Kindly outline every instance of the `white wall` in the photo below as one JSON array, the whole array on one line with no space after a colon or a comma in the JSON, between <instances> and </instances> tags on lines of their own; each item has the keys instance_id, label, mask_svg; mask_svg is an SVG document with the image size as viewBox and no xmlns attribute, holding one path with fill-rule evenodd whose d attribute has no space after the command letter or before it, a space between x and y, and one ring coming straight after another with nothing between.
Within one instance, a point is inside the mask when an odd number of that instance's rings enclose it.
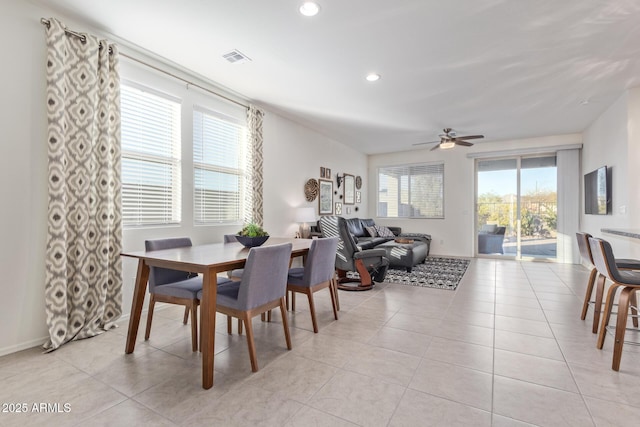
<instances>
[{"instance_id":1,"label":"white wall","mask_svg":"<svg viewBox=\"0 0 640 427\"><path fill-rule=\"evenodd\" d=\"M76 22L23 1L0 0L0 47L12 65L0 67L0 79L3 83L0 101L0 122L4 137L0 147L0 183L2 206L0 213L2 236L0 247L0 269L3 279L0 284L0 355L42 344L48 335L45 320L44 291L44 266L47 216L47 165L45 83L45 30L40 21L41 17L57 16L70 27L82 31L91 31L90 25ZM304 184L308 178L318 178L320 166L331 168L335 184L335 173L349 173L362 176L366 184L367 157L339 143L267 110L264 125L264 189L265 227L272 235L293 236L298 227L293 222L293 207L307 204L304 195ZM183 171L183 224L171 227L124 230L123 241L124 250L142 250L144 239L183 235L191 236L195 243L221 241L223 234L237 231L237 226L217 227L196 227L191 223L192 212L189 194L185 194L192 180L190 151L191 144L183 144ZM129 313L136 265L132 260L123 260L123 312ZM141 77L145 72L122 60L122 76L136 81L162 79L161 75ZM202 93L193 89L184 94L185 104L194 103L202 104ZM173 95L184 90L184 85L165 83L164 90ZM190 140L190 116L183 119L183 140ZM366 213L366 198L364 193L362 205Z\"/></svg>"},{"instance_id":2,"label":"white wall","mask_svg":"<svg viewBox=\"0 0 640 427\"><path fill-rule=\"evenodd\" d=\"M626 92L611 105L584 131L584 144L582 156L582 173L584 174L604 165L612 168L612 213L608 215L584 215L583 198L581 209L581 229L611 242L616 257L629 257L640 258L640 240L601 233L601 228L640 229L640 190L638 184L640 180L640 170L637 166L640 156L640 87Z\"/></svg>"},{"instance_id":3,"label":"white wall","mask_svg":"<svg viewBox=\"0 0 640 427\"><path fill-rule=\"evenodd\" d=\"M474 256L474 196L475 188L474 159L467 158L467 154L472 153L503 151L577 144L581 142L581 135L573 134L520 140L493 142L481 142L467 149L459 147L449 150L430 151L431 146L425 149L369 156L369 184L368 194L370 215L376 216L376 195L377 169L382 166L431 162L444 162L445 172L445 219L403 219L375 218L377 223L384 225L401 226L404 232L415 232L432 234L431 255Z\"/></svg>"},{"instance_id":4,"label":"white wall","mask_svg":"<svg viewBox=\"0 0 640 427\"><path fill-rule=\"evenodd\" d=\"M263 128L265 143L264 151L265 167L264 203L265 227L272 235L284 235L293 237L299 226L293 222L295 207L312 206L318 213L318 200L307 202L304 193L304 185L309 178L319 179L320 167L330 168L334 189L339 194L334 196L334 203L340 201L339 196L343 190L342 186L338 191L336 181L336 174L348 173L363 178L362 203L354 205L343 205L342 217L364 217L368 215L366 195L367 181L367 156L321 134L267 110ZM351 207L351 214L346 213L346 207Z\"/></svg>"},{"instance_id":5,"label":"white wall","mask_svg":"<svg viewBox=\"0 0 640 427\"><path fill-rule=\"evenodd\" d=\"M42 338L46 336L44 305L44 261L47 209L46 185L47 181L46 109L45 98L45 37L38 10L28 4L1 0L0 11L0 50L6 55L0 70L2 93L0 97L0 125L3 137L0 146L0 198L2 205L0 212L1 239L0 252L0 354L43 343Z\"/></svg>"}]
</instances>

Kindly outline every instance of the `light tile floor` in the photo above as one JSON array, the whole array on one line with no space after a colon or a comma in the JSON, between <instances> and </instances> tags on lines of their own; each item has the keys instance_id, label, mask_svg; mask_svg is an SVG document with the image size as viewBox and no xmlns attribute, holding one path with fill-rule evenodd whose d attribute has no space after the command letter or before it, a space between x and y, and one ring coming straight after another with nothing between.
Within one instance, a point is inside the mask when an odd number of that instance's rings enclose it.
<instances>
[{"instance_id":1,"label":"light tile floor","mask_svg":"<svg viewBox=\"0 0 640 427\"><path fill-rule=\"evenodd\" d=\"M637 347L625 346L620 373L611 370L612 342L610 335L603 350L595 349L596 336L590 333L591 313L585 322L578 319L588 271L582 266L480 259L474 259L456 292L384 283L367 292L341 292L340 321L333 321L328 292L315 294L321 332L313 334L306 301L298 295L298 311L290 314L293 350L287 351L278 314L270 324L254 320L260 372L251 374L244 335L226 335L226 322L219 316L216 339L215 386L210 390L201 389L200 354L191 352L189 327L181 324L182 310L174 306L157 311L150 340L144 343L142 328L134 355L124 355L126 326L91 339L71 343L48 355L35 348L0 358L0 402L5 410L15 409L15 404L26 404L27 413L0 412L1 426L74 425L170 426L174 425L291 426L472 426L576 425L637 426L640 415L640 353ZM33 403L69 404L69 413L33 412Z\"/></svg>"}]
</instances>

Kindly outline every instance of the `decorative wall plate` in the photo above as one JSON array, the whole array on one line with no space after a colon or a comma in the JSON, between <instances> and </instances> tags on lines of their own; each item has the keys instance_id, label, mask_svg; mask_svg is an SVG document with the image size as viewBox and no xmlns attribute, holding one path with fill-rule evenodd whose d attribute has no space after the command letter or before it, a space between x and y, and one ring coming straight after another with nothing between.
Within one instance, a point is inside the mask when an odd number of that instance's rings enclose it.
<instances>
[{"instance_id":1,"label":"decorative wall plate","mask_svg":"<svg viewBox=\"0 0 640 427\"><path fill-rule=\"evenodd\" d=\"M306 200L310 202L314 201L317 198L319 189L319 184L317 180L312 178L305 183L304 189Z\"/></svg>"},{"instance_id":2,"label":"decorative wall plate","mask_svg":"<svg viewBox=\"0 0 640 427\"><path fill-rule=\"evenodd\" d=\"M357 176L355 179L355 185L357 189L361 189L362 185L362 180L360 176Z\"/></svg>"}]
</instances>

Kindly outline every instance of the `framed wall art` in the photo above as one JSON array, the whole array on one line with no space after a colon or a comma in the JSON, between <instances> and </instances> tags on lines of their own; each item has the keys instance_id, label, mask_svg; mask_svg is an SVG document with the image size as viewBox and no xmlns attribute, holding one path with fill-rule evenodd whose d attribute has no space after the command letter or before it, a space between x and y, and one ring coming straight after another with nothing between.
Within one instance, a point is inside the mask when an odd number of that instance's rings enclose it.
<instances>
[{"instance_id":1,"label":"framed wall art","mask_svg":"<svg viewBox=\"0 0 640 427\"><path fill-rule=\"evenodd\" d=\"M319 215L329 215L333 214L333 183L331 180L321 179L319 181Z\"/></svg>"},{"instance_id":2,"label":"framed wall art","mask_svg":"<svg viewBox=\"0 0 640 427\"><path fill-rule=\"evenodd\" d=\"M344 197L343 204L355 204L355 176L345 173L343 178L344 192Z\"/></svg>"},{"instance_id":3,"label":"framed wall art","mask_svg":"<svg viewBox=\"0 0 640 427\"><path fill-rule=\"evenodd\" d=\"M356 191L356 194L355 199L356 203L361 203L361 193L360 191Z\"/></svg>"},{"instance_id":4,"label":"framed wall art","mask_svg":"<svg viewBox=\"0 0 640 427\"><path fill-rule=\"evenodd\" d=\"M338 202L336 202L335 205L335 214L338 215L342 215L342 203Z\"/></svg>"}]
</instances>

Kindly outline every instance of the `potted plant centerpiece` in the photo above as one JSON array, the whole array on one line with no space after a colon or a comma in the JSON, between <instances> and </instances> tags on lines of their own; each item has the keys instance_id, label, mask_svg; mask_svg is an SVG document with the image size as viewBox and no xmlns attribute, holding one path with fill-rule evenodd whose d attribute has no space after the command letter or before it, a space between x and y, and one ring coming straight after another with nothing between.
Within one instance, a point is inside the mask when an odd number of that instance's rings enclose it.
<instances>
[{"instance_id":1,"label":"potted plant centerpiece","mask_svg":"<svg viewBox=\"0 0 640 427\"><path fill-rule=\"evenodd\" d=\"M248 248L255 247L262 245L269 237L268 233L260 226L254 223L249 223L244 226L242 230L237 233L236 238L241 244Z\"/></svg>"}]
</instances>

